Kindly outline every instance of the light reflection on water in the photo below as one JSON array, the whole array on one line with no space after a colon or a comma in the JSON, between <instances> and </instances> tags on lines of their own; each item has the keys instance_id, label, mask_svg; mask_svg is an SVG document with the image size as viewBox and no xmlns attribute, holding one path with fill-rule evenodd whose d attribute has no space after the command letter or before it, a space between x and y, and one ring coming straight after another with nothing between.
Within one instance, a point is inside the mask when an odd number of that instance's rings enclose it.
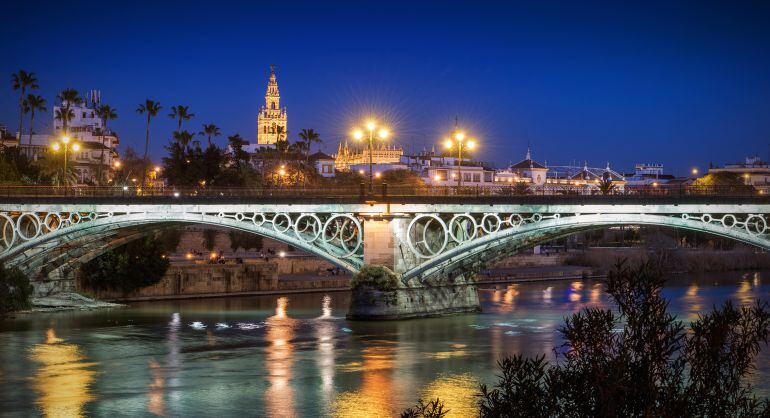
<instances>
[{"instance_id":1,"label":"light reflection on water","mask_svg":"<svg viewBox=\"0 0 770 418\"><path fill-rule=\"evenodd\" d=\"M503 356L516 353L553 357L553 348L562 344L557 330L566 316L588 306L610 308L600 283L588 281L565 281L492 286L480 290L484 314L394 322L348 322L343 318L349 303L349 293L316 294L140 303L126 309L31 316L0 322L0 410L12 415L81 416L110 414L170 416L200 415L325 416L352 417L393 416L420 399L427 401L440 396L453 416L466 416L474 412L478 384L495 382L496 362ZM770 286L762 285L761 273L741 275L720 274L697 278L678 278L669 282L663 292L675 314L687 322L729 298L739 303L751 303L757 296L769 300ZM770 355L763 351L757 364L758 374L751 379L762 395L769 393ZM190 326L198 321L204 328Z\"/></svg>"},{"instance_id":2,"label":"light reflection on water","mask_svg":"<svg viewBox=\"0 0 770 418\"><path fill-rule=\"evenodd\" d=\"M39 366L32 379L32 386L39 395L36 402L45 417L78 417L83 415L83 408L86 403L95 399L91 392L91 387L96 373L93 369L96 363L86 361L77 345L67 343L56 336L54 329L47 329L44 343L36 344L31 348L29 358Z\"/></svg>"}]
</instances>

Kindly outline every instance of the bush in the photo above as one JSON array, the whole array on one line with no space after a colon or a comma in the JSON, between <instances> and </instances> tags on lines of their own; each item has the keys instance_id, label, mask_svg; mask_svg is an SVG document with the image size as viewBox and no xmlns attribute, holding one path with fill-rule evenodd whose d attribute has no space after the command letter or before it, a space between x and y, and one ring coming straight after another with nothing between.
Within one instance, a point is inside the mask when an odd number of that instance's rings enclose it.
<instances>
[{"instance_id":1,"label":"bush","mask_svg":"<svg viewBox=\"0 0 770 418\"><path fill-rule=\"evenodd\" d=\"M31 308L31 297L33 289L28 277L22 271L17 268L7 268L0 262L0 316L12 312Z\"/></svg>"},{"instance_id":2,"label":"bush","mask_svg":"<svg viewBox=\"0 0 770 418\"><path fill-rule=\"evenodd\" d=\"M448 414L449 410L444 409L445 407L442 401L438 398L427 403L422 400L418 400L418 404L406 410L401 414L401 418L443 418Z\"/></svg>"},{"instance_id":3,"label":"bush","mask_svg":"<svg viewBox=\"0 0 770 418\"><path fill-rule=\"evenodd\" d=\"M120 290L124 295L141 288L158 283L166 272L169 266L169 260L163 255L164 249L160 242L149 236L129 243L104 254L83 265L81 271L84 285L93 290Z\"/></svg>"},{"instance_id":4,"label":"bush","mask_svg":"<svg viewBox=\"0 0 770 418\"><path fill-rule=\"evenodd\" d=\"M570 316L560 330L565 342L556 352L557 363L548 363L543 355L533 358L516 355L497 362L502 373L494 387L480 386L479 416L486 417L742 417L770 416L770 403L755 396L747 379L755 367L755 359L762 346L767 344L770 327L770 306L758 301L749 306L736 307L729 301L686 326L668 312L668 303L661 295L664 281L659 267L649 260L631 268L624 260L618 263L605 282L606 291L617 307L617 312L590 307Z\"/></svg>"},{"instance_id":5,"label":"bush","mask_svg":"<svg viewBox=\"0 0 770 418\"><path fill-rule=\"evenodd\" d=\"M556 355L563 360L552 366L541 357L533 359L516 356L498 362L503 374L494 388L481 387L480 415L488 417L512 416L543 417L568 416L584 417L607 416L768 416L768 400L759 401L753 394L751 386L746 380L754 366L754 359L763 344L767 343L770 324L770 309L763 303L737 308L729 301L719 308L691 323L689 329L668 312L668 302L660 295L664 282L659 269L651 261L632 268L621 261L606 279L606 291L618 307L617 311L588 308L568 318L560 331L566 341Z\"/></svg>"},{"instance_id":6,"label":"bush","mask_svg":"<svg viewBox=\"0 0 770 418\"><path fill-rule=\"evenodd\" d=\"M388 268L381 266L365 266L351 279L351 287L354 289L360 286L370 286L383 291L389 291L397 289L399 286L399 281L397 275Z\"/></svg>"}]
</instances>

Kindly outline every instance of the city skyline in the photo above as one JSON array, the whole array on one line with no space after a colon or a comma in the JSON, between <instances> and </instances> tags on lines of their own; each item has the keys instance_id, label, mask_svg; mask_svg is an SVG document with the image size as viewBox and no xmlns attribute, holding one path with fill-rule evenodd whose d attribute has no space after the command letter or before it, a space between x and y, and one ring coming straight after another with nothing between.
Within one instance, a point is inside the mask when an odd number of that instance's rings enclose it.
<instances>
[{"instance_id":1,"label":"city skyline","mask_svg":"<svg viewBox=\"0 0 770 418\"><path fill-rule=\"evenodd\" d=\"M324 151L332 153L354 125L371 114L393 127L394 143L414 152L437 145L459 116L461 125L481 139L477 159L501 166L520 160L531 144L535 159L555 164L587 161L594 166L611 165L627 172L635 163L658 162L681 175L692 167L733 162L755 154L766 158L770 145L770 123L765 116L770 111L769 54L770 31L760 23L769 15L767 9L698 5L644 9L627 6L584 6L556 16L553 9L514 7L451 10L428 4L405 11L396 5L362 9L340 3L324 9L301 4L248 6L231 4L243 16L219 21L222 12L195 4L180 10L170 6L136 6L95 11L85 2L65 11L57 5L2 6L10 13L34 16L40 29L20 36L19 22L10 22L1 32L0 48L3 58L0 68L8 77L0 103L1 122L14 132L18 123L17 96L10 86L10 74L22 68L37 74L50 111L37 117L40 132L51 128L54 94L65 88L101 90L104 102L117 108L119 118L110 124L121 136L121 145L142 149L145 123L134 109L147 97L161 102L164 108L153 123L151 154L156 161L164 152L175 124L167 115L172 105L187 105L196 116L187 126L196 133L204 123L217 123L224 136L236 133L256 142L256 114L263 100L270 64L275 64L281 86L281 101L289 110L289 138L294 141L299 130L310 127L321 133ZM62 48L54 35L82 31L85 38ZM300 27L321 22L314 34L292 35ZM156 29L155 40L136 42L142 30ZM257 20L257 25L245 25L250 18L265 14L285 18ZM200 19L200 26L187 28L180 21ZM335 50L322 49L331 40L337 42ZM367 31L367 26L400 29ZM204 17L210 13L211 29L207 30Z\"/></svg>"}]
</instances>

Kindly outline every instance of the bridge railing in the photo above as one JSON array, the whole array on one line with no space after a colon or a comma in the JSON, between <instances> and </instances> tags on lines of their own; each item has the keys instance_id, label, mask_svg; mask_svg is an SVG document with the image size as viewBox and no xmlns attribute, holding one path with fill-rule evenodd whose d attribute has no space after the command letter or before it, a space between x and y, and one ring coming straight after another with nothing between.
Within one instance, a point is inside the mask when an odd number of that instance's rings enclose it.
<instances>
[{"instance_id":1,"label":"bridge railing","mask_svg":"<svg viewBox=\"0 0 770 418\"><path fill-rule=\"evenodd\" d=\"M633 197L674 197L699 196L762 197L764 193L751 186L701 186L683 185L671 186L665 185L638 187L627 187L623 189L603 192L596 187L569 185L551 185L523 187L506 185L486 187L470 186L418 186L390 185L383 183L376 185L374 195L369 195L364 185L356 186L307 187L298 186L290 187L237 187L215 188L193 187L165 187L147 188L124 186L0 186L0 197L56 197L87 198L91 197L142 198L153 198L157 197L210 199L224 197L308 197L331 198L339 197L364 199L371 198L423 196L447 196L468 197L491 196L507 196L524 198L528 196L561 196L566 198L582 196Z\"/></svg>"}]
</instances>

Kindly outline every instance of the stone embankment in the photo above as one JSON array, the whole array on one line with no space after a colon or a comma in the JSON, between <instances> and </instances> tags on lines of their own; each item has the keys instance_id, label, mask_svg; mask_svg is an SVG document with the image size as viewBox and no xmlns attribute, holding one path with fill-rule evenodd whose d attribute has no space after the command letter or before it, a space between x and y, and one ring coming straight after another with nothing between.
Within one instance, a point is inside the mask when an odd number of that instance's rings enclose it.
<instances>
[{"instance_id":1,"label":"stone embankment","mask_svg":"<svg viewBox=\"0 0 770 418\"><path fill-rule=\"evenodd\" d=\"M225 296L307 292L322 290L349 290L349 276L331 275L320 276L318 272L314 274L307 273L281 276L279 281L278 266L276 262L255 262L240 264L186 264L172 265L159 283L125 294L115 291L94 291L93 289L81 288L83 292L94 295L97 299L124 301L132 301Z\"/></svg>"}]
</instances>

